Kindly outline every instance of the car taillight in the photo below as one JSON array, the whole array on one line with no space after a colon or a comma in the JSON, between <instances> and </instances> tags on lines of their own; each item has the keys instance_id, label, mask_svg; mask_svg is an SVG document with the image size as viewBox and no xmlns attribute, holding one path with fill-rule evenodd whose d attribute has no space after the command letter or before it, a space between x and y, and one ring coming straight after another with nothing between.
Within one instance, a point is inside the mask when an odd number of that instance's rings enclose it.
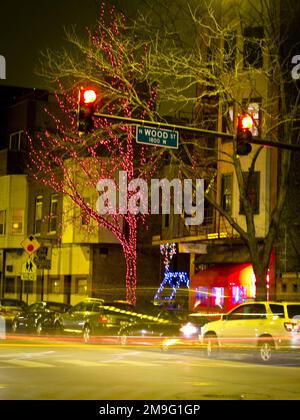
<instances>
[{"instance_id":1,"label":"car taillight","mask_svg":"<svg viewBox=\"0 0 300 420\"><path fill-rule=\"evenodd\" d=\"M108 321L108 317L104 315L103 315L99 317L98 320L99 323L107 323Z\"/></svg>"},{"instance_id":2,"label":"car taillight","mask_svg":"<svg viewBox=\"0 0 300 420\"><path fill-rule=\"evenodd\" d=\"M292 332L300 332L300 324L292 322L288 322L284 323L284 325L287 331Z\"/></svg>"}]
</instances>

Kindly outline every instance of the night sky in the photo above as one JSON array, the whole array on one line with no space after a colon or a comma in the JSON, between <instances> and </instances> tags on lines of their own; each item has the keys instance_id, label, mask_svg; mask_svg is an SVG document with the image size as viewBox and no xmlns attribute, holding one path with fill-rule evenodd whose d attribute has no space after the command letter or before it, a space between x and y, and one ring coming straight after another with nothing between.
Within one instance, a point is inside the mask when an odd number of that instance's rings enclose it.
<instances>
[{"instance_id":1,"label":"night sky","mask_svg":"<svg viewBox=\"0 0 300 420\"><path fill-rule=\"evenodd\" d=\"M4 56L6 61L6 80L0 79L0 85L5 85L25 87L41 87L45 86L43 80L35 74L35 70L38 65L40 51L44 51L47 49L55 50L68 45L64 38L64 26L69 27L76 24L76 31L79 35L84 32L86 26L93 26L96 22L99 10L100 0L6 0L1 2L0 15L0 55ZM105 3L111 4L116 3L119 8L125 9L129 7L134 10L135 0L109 0Z\"/></svg>"}]
</instances>

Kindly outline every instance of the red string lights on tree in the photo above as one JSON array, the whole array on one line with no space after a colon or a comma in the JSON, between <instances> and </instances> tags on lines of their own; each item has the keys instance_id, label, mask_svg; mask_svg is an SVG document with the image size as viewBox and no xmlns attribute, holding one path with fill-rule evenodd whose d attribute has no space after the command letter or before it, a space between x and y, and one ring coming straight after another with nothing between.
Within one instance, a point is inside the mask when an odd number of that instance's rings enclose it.
<instances>
[{"instance_id":1,"label":"red string lights on tree","mask_svg":"<svg viewBox=\"0 0 300 420\"><path fill-rule=\"evenodd\" d=\"M92 85L99 93L98 111L107 114L145 119L151 117L157 97L157 87L146 82L147 98L145 100L145 91L141 91L147 72L147 60L141 60L141 48L126 34L125 19L123 15L118 15L113 7L108 10L102 1L98 25L95 31L88 30L89 39L86 43L70 33L71 42L78 48L83 62L78 61L78 56L68 55L69 62L66 58L66 52L53 54L53 67L50 71L55 78L66 76L68 82L72 76L76 81L73 85L73 89L59 81L59 92L56 97L61 113L46 112L52 119L53 128L35 136L29 136L30 162L28 166L33 177L52 189L65 195L84 213L86 220L93 220L96 227L105 227L120 241L126 264L126 300L134 304L136 300L137 274L136 270L137 260L137 237L138 221L141 215L128 212L116 213L107 217L98 213L96 209L96 185L100 179L116 179L116 174L120 171L126 171L128 183L136 177L148 180L153 177L162 151L155 147L145 148L135 143L135 127L124 123L116 123L103 118L94 119L94 131L83 135L79 135L74 111L77 106L78 89L84 80ZM87 192L95 194L95 204L87 202L86 196ZM66 63L74 63L70 67L65 68ZM91 229L92 224L87 224L87 228ZM133 193L128 193L128 201Z\"/></svg>"}]
</instances>

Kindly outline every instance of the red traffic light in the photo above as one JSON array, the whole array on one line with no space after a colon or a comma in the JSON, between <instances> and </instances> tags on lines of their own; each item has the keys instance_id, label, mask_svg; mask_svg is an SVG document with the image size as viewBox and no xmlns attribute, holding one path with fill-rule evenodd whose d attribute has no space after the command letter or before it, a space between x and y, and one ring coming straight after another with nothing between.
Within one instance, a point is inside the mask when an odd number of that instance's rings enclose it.
<instances>
[{"instance_id":1,"label":"red traffic light","mask_svg":"<svg viewBox=\"0 0 300 420\"><path fill-rule=\"evenodd\" d=\"M245 130L251 130L253 126L253 120L251 116L247 114L240 116L239 118L239 123L240 129Z\"/></svg>"},{"instance_id":2,"label":"red traffic light","mask_svg":"<svg viewBox=\"0 0 300 420\"><path fill-rule=\"evenodd\" d=\"M239 155L243 156L247 155L252 151L252 147L250 143L252 138L252 134L251 129L253 128L254 122L252 117L248 114L244 114L240 116L239 115L238 120L236 140L236 154Z\"/></svg>"},{"instance_id":3,"label":"red traffic light","mask_svg":"<svg viewBox=\"0 0 300 420\"><path fill-rule=\"evenodd\" d=\"M94 114L98 96L94 89L81 87L79 91L78 103L77 118L77 128L80 133L87 133L92 131L94 126L93 119L93 114Z\"/></svg>"},{"instance_id":4,"label":"red traffic light","mask_svg":"<svg viewBox=\"0 0 300 420\"><path fill-rule=\"evenodd\" d=\"M97 95L95 91L91 89L87 89L82 91L83 94L82 95L84 104L89 105L87 104L92 104L96 101L97 97Z\"/></svg>"}]
</instances>

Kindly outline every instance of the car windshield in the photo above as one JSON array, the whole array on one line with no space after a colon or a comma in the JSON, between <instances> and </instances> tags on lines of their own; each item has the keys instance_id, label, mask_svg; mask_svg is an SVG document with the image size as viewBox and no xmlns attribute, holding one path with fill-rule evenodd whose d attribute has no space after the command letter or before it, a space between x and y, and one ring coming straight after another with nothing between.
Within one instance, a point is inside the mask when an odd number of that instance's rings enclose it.
<instances>
[{"instance_id":1,"label":"car windshield","mask_svg":"<svg viewBox=\"0 0 300 420\"><path fill-rule=\"evenodd\" d=\"M300 304L290 304L288 305L287 306L287 310L289 319L290 318L296 318L300 319Z\"/></svg>"},{"instance_id":2,"label":"car windshield","mask_svg":"<svg viewBox=\"0 0 300 420\"><path fill-rule=\"evenodd\" d=\"M46 308L51 311L63 313L69 308L69 306L64 304L54 303L47 303Z\"/></svg>"}]
</instances>

